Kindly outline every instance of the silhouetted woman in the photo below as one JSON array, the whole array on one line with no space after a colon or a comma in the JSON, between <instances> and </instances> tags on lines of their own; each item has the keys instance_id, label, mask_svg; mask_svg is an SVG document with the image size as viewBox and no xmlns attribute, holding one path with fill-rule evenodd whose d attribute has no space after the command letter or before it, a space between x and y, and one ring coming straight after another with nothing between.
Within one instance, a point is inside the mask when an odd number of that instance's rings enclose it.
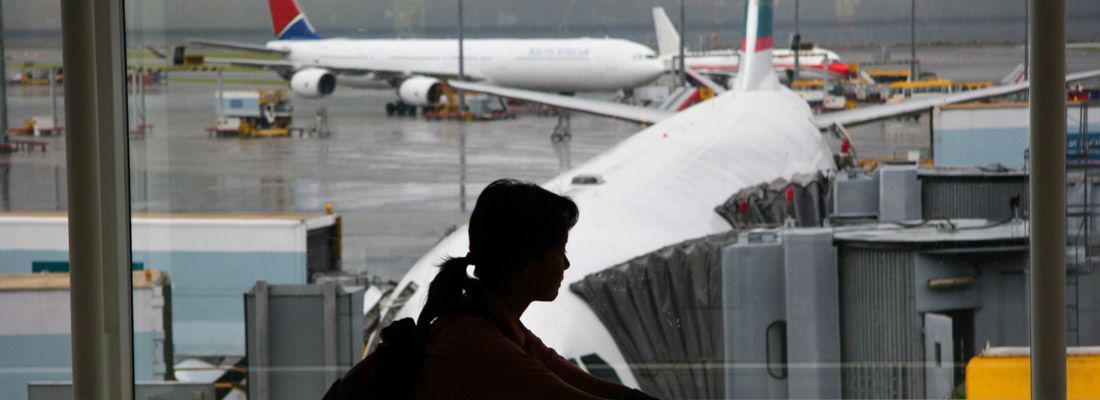
<instances>
[{"instance_id":1,"label":"silhouetted woman","mask_svg":"<svg viewBox=\"0 0 1100 400\"><path fill-rule=\"evenodd\" d=\"M469 254L446 260L430 286L426 304L419 316L417 325L431 329L416 383L417 398L425 399L650 399L639 391L592 376L575 366L546 346L519 321L522 314L532 301L551 301L557 296L564 272L570 264L565 252L569 231L578 220L579 212L574 202L533 184L514 180L499 180L490 184L479 196L469 222ZM466 273L470 265L474 266L472 278Z\"/></svg>"}]
</instances>

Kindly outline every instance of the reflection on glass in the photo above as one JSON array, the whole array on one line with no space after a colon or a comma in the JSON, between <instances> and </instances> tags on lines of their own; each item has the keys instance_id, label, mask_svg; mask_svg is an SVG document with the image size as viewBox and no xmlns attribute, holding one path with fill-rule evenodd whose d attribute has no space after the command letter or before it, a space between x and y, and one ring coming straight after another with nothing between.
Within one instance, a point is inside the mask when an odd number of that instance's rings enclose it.
<instances>
[{"instance_id":1,"label":"reflection on glass","mask_svg":"<svg viewBox=\"0 0 1100 400\"><path fill-rule=\"evenodd\" d=\"M371 52L358 58L375 66L354 68L286 58L282 51L255 51L281 34L296 36L294 46L310 47L308 36L405 40L397 50L413 51L412 38L454 38L457 24L453 5L408 1L379 4L304 1L297 5L309 19L273 14L263 1L211 5L141 1L126 3L128 123L135 273L135 370L139 381L171 381L210 389L218 399L258 389L247 376L261 357L273 362L289 347L274 341L260 354L252 326L318 340L317 358L284 365L313 394L375 344L378 329L416 308L426 282L405 274L420 264L427 277L440 254L465 254L448 236L463 229L472 201L487 183L502 176L542 182L579 200L582 218L575 235L574 265L559 302L540 306L547 316L529 324L548 344L589 372L665 398L786 397L906 398L1025 394L1027 336L1027 104L1011 96L824 129L824 173L794 168L803 141L785 141L758 153L740 139L780 137L780 129L745 121L793 121L758 101L707 111L715 117L642 124L486 97L480 114L515 116L475 122L447 114L448 93L438 93L438 104L418 104L397 94L403 83L431 85L454 74L393 66L418 54ZM57 10L7 1L4 31L7 128L0 163L0 294L0 398L26 399L29 381L69 380L65 213L67 205L59 30ZM779 2L773 5L771 66L783 81L798 50L800 81L790 83L808 104L805 120L822 121L833 113L1012 84L1023 78L1024 2L976 2L916 8L917 75L910 70L908 0L874 2ZM672 63L680 37L657 36L650 6L596 0L582 7L530 1L496 3L467 1L467 38L620 38L645 46L584 75L605 82L627 74L630 63ZM1073 348L1100 345L1096 300L1096 150L1100 150L1095 79L1071 85L1067 93L1067 339ZM679 26L678 4L663 4L687 48L687 65L718 84L718 95L678 114L698 114L738 97L737 78L750 58L737 53L744 37L745 2L686 3L686 27ZM577 92L573 99L628 102L671 113L708 96L673 86L673 73L635 87L589 91L525 88L550 94ZM1092 2L1069 0L1067 65L1070 72L1100 68ZM266 326L245 309L245 294L269 287ZM522 84L554 73L518 64L500 68ZM471 51L466 68L507 57L506 51ZM525 55L583 57L576 49L538 47ZM362 343L324 347L353 327ZM801 49L787 49L799 5ZM691 163L729 139L706 169ZM428 66L449 67L455 59L440 49ZM285 287L298 287L304 301L283 303ZM200 46L191 40L244 43L253 47ZM1079 360L1095 360L1095 354L1073 350ZM572 136L556 133L564 122Z\"/></svg>"}]
</instances>

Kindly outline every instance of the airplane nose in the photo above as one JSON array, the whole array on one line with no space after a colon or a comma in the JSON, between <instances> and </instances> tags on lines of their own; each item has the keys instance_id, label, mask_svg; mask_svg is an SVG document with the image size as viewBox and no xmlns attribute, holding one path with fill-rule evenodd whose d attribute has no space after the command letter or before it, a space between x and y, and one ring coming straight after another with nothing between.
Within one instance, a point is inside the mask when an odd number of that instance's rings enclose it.
<instances>
[{"instance_id":1,"label":"airplane nose","mask_svg":"<svg viewBox=\"0 0 1100 400\"><path fill-rule=\"evenodd\" d=\"M658 60L652 60L648 62L644 70L646 75L655 79L663 74L667 71L666 65L662 61Z\"/></svg>"}]
</instances>

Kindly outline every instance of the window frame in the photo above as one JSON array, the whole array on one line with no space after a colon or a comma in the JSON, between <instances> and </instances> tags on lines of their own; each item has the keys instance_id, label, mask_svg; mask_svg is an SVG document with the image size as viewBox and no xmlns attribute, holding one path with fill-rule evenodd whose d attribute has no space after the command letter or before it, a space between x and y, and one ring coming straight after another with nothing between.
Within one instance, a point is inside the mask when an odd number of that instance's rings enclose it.
<instances>
[{"instance_id":1,"label":"window frame","mask_svg":"<svg viewBox=\"0 0 1100 400\"><path fill-rule=\"evenodd\" d=\"M122 0L63 0L61 4L65 87L66 138L69 199L69 235L72 290L73 386L84 398L132 400L133 393L131 282L129 272L130 258L129 150L126 132L124 16ZM1028 0L1031 113L1031 256L1032 397L1065 397L1065 311L1064 216L1065 202L1064 135L1053 134L1042 137L1037 132L1065 132L1065 0Z\"/></svg>"}]
</instances>

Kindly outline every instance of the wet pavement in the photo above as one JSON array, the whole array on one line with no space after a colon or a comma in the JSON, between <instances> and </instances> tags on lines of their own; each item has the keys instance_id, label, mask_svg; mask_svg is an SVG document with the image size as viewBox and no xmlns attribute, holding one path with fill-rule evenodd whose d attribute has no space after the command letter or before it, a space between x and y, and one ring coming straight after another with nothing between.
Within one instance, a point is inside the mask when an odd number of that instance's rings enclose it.
<instances>
[{"instance_id":1,"label":"wet pavement","mask_svg":"<svg viewBox=\"0 0 1100 400\"><path fill-rule=\"evenodd\" d=\"M154 126L147 137L130 141L132 211L190 212L323 212L329 202L343 218L343 267L395 280L448 231L464 222L480 190L491 181L504 176L544 183L570 164L582 163L640 129L636 124L584 115L572 116L573 140L556 146L549 138L557 117L522 114L513 120L473 122L429 122L416 117L386 117L383 104L393 99L392 91L338 90L333 97L320 100L293 98L295 126L309 127L319 106L327 109L333 133L327 137L305 137L250 139L208 137L203 128L214 125L216 83L172 83L149 86L146 95L146 122ZM0 158L0 208L7 210L62 210L66 208L64 137L42 137L49 144L46 152L20 153ZM48 89L13 90L9 105L13 116L50 114ZM226 89L258 88L263 86L226 85Z\"/></svg>"}]
</instances>

